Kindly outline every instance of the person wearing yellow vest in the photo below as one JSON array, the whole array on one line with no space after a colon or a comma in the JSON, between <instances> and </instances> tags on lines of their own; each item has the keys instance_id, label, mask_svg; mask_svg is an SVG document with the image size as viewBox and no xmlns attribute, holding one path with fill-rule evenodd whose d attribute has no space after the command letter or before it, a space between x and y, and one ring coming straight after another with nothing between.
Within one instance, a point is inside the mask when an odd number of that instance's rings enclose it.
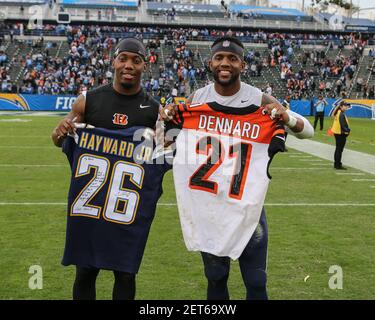
<instances>
[{"instance_id":1,"label":"person wearing yellow vest","mask_svg":"<svg viewBox=\"0 0 375 320\"><path fill-rule=\"evenodd\" d=\"M336 108L332 114L334 118L332 127L332 131L335 137L336 143L336 147L334 155L334 168L340 170L346 170L346 168L342 166L342 161L341 163L342 155L345 146L347 137L350 133L349 122L347 116L346 117L345 112L351 105L343 101L336 107Z\"/></svg>"}]
</instances>

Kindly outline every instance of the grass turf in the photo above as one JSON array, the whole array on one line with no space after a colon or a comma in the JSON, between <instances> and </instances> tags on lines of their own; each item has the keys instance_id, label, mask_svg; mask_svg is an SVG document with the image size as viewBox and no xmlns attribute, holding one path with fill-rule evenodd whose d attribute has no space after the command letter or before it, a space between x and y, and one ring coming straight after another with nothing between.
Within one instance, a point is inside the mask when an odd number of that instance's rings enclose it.
<instances>
[{"instance_id":1,"label":"grass turf","mask_svg":"<svg viewBox=\"0 0 375 320\"><path fill-rule=\"evenodd\" d=\"M374 155L375 155L375 135L373 134L375 130L375 121L370 119L354 118L349 118L349 125L351 129L351 133L347 139L347 142L345 148ZM325 117L324 122L324 127L322 131L319 130L320 126L318 121L317 126L313 140L325 143L332 145L335 145L335 138L332 136L328 136L327 133L328 128L332 126L333 120L329 117ZM312 125L314 122L314 117L307 117Z\"/></svg>"},{"instance_id":2,"label":"grass turf","mask_svg":"<svg viewBox=\"0 0 375 320\"><path fill-rule=\"evenodd\" d=\"M337 175L328 161L324 160L315 167L298 158L299 152L291 151L277 156L271 168L272 180L266 200L266 206L269 229L268 274L268 290L270 299L375 299L375 276L372 271L375 260L374 214L375 206L367 206L363 204L375 204L375 182L368 181L352 182L359 176ZM21 117L31 122L1 122L13 118L2 116L0 122L0 202L53 202L58 203L53 205L0 205L0 299L70 299L75 267L61 267L60 262L65 242L66 202L70 171L66 160L60 149L53 147L49 135L59 119L55 117ZM177 207L161 205L176 202L171 171L164 178L164 190L150 234L140 271L137 277L137 299L204 299L206 286L200 254L186 251L179 224ZM351 122L353 137L363 142L347 148L372 154L372 148L364 145L373 143L375 122L359 119ZM237 262L232 262L229 288L232 299L244 299L245 293ZM97 299L111 299L113 276L110 271L101 271L97 283ZM43 269L43 290L29 290L28 282L31 276L28 272L30 265L40 265ZM328 271L333 264L343 267L343 290L331 290L327 284L331 276ZM334 203L361 204L365 206L329 206ZM314 139L327 143L326 137L318 132ZM360 178L375 179L372 175L366 174ZM30 167L23 165L56 165L50 166ZM350 173L361 173L357 170L350 169ZM296 206L298 204L314 204Z\"/></svg>"}]
</instances>

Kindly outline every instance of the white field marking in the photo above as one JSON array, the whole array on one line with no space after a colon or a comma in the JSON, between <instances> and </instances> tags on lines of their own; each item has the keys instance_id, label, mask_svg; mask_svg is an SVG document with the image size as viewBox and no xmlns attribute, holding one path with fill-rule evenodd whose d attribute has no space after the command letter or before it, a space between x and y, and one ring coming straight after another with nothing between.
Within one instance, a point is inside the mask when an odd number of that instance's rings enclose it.
<instances>
[{"instance_id":1,"label":"white field marking","mask_svg":"<svg viewBox=\"0 0 375 320\"><path fill-rule=\"evenodd\" d=\"M336 175L352 175L363 176L366 174L364 173L353 173L347 172L343 173L339 172L336 172Z\"/></svg>"},{"instance_id":2,"label":"white field marking","mask_svg":"<svg viewBox=\"0 0 375 320\"><path fill-rule=\"evenodd\" d=\"M266 203L263 205L268 206L322 206L320 207L329 206L355 206L362 207L371 206L375 206L375 203ZM67 202L0 202L1 207L2 206L23 205L27 206L38 205L67 205ZM158 206L177 206L177 203L158 203Z\"/></svg>"},{"instance_id":3,"label":"white field marking","mask_svg":"<svg viewBox=\"0 0 375 320\"><path fill-rule=\"evenodd\" d=\"M23 136L18 135L14 136L10 135L0 135L0 138L23 138L21 139L30 138L50 138L48 139L52 138L48 135L21 135Z\"/></svg>"},{"instance_id":4,"label":"white field marking","mask_svg":"<svg viewBox=\"0 0 375 320\"><path fill-rule=\"evenodd\" d=\"M352 179L352 181L358 182L367 181L374 182L375 180L375 179Z\"/></svg>"},{"instance_id":5,"label":"white field marking","mask_svg":"<svg viewBox=\"0 0 375 320\"><path fill-rule=\"evenodd\" d=\"M0 206L11 206L15 205L15 206L19 205L30 206L36 205L41 206L46 205L46 206L50 205L54 206L54 205L58 206L63 205L67 205L67 202L0 202ZM177 206L177 203L158 203L159 206Z\"/></svg>"},{"instance_id":6,"label":"white field marking","mask_svg":"<svg viewBox=\"0 0 375 320\"><path fill-rule=\"evenodd\" d=\"M287 147L293 148L293 150L297 150L299 152L304 152L332 162L333 160L333 155L335 150L335 146L313 141L309 139L299 139L291 135L287 141ZM375 156L368 154L347 149L345 149L343 160L343 165L359 170L366 173L375 174Z\"/></svg>"},{"instance_id":7,"label":"white field marking","mask_svg":"<svg viewBox=\"0 0 375 320\"><path fill-rule=\"evenodd\" d=\"M12 111L14 112L6 111L1 111L0 114L0 116L60 116L68 114L68 112L62 111L50 111L52 112L44 111Z\"/></svg>"},{"instance_id":8,"label":"white field marking","mask_svg":"<svg viewBox=\"0 0 375 320\"><path fill-rule=\"evenodd\" d=\"M0 164L0 167L69 167L69 165L61 164L47 165L49 164L44 165L44 164L33 165L25 164Z\"/></svg>"},{"instance_id":9,"label":"white field marking","mask_svg":"<svg viewBox=\"0 0 375 320\"><path fill-rule=\"evenodd\" d=\"M265 203L265 206L375 206L375 203L369 203L365 204L361 203Z\"/></svg>"},{"instance_id":10,"label":"white field marking","mask_svg":"<svg viewBox=\"0 0 375 320\"><path fill-rule=\"evenodd\" d=\"M321 166L319 165L324 166L332 166L333 167L332 163L313 163L310 165L315 166Z\"/></svg>"},{"instance_id":11,"label":"white field marking","mask_svg":"<svg viewBox=\"0 0 375 320\"><path fill-rule=\"evenodd\" d=\"M304 153L292 152L289 152L285 153L285 155L304 155Z\"/></svg>"},{"instance_id":12,"label":"white field marking","mask_svg":"<svg viewBox=\"0 0 375 320\"><path fill-rule=\"evenodd\" d=\"M31 122L32 120L25 119L21 119L15 118L17 119L0 119L0 122Z\"/></svg>"},{"instance_id":13,"label":"white field marking","mask_svg":"<svg viewBox=\"0 0 375 320\"><path fill-rule=\"evenodd\" d=\"M304 168L292 167L271 167L271 170L275 169L276 170L332 170L329 168L321 168L317 167L313 168L308 168L302 167Z\"/></svg>"},{"instance_id":14,"label":"white field marking","mask_svg":"<svg viewBox=\"0 0 375 320\"><path fill-rule=\"evenodd\" d=\"M69 165L61 164L34 164L36 165L30 164L0 164L0 167L69 167ZM307 168L289 167L271 167L271 169L280 170L319 170L323 169L327 170L329 168Z\"/></svg>"},{"instance_id":15,"label":"white field marking","mask_svg":"<svg viewBox=\"0 0 375 320\"><path fill-rule=\"evenodd\" d=\"M304 161L317 162L321 162L324 160L318 159L299 159L300 161Z\"/></svg>"},{"instance_id":16,"label":"white field marking","mask_svg":"<svg viewBox=\"0 0 375 320\"><path fill-rule=\"evenodd\" d=\"M0 146L0 148L6 148L23 149L47 149L45 148L50 149L56 149L56 147L54 146Z\"/></svg>"}]
</instances>

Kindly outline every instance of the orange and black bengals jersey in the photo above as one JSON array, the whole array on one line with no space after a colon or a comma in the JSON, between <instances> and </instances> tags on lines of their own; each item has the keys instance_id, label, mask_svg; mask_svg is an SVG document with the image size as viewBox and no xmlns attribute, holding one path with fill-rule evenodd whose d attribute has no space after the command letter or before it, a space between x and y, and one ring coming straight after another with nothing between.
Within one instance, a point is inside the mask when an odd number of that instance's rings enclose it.
<instances>
[{"instance_id":1,"label":"orange and black bengals jersey","mask_svg":"<svg viewBox=\"0 0 375 320\"><path fill-rule=\"evenodd\" d=\"M234 259L239 257L252 235L258 223L269 183L269 178L267 171L270 160L276 152L284 150L284 127L281 122L273 121L262 107L252 105L244 108L233 108L222 106L216 103L207 103L203 104L180 105L174 120L174 124L179 126L181 130L176 139L176 153L173 164L174 178L179 211L183 233L186 245L189 250L206 252L219 256L228 256Z\"/></svg>"}]
</instances>

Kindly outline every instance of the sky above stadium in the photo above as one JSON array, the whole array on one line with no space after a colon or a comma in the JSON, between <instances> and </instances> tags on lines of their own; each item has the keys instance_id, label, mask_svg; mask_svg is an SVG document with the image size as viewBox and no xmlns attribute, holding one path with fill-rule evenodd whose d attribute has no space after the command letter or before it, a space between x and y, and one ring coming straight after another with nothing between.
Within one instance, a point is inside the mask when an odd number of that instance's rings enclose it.
<instances>
[{"instance_id":1,"label":"sky above stadium","mask_svg":"<svg viewBox=\"0 0 375 320\"><path fill-rule=\"evenodd\" d=\"M364 8L375 7L375 1L373 0L352 0L353 4L359 6L360 8ZM303 1L301 0L294 0L289 1L285 0L270 0L269 2L272 4L277 4L277 5L281 4L285 4L287 2L297 2L302 4ZM305 6L307 6L311 4L311 0L305 0ZM350 0L347 1L350 2Z\"/></svg>"},{"instance_id":2,"label":"sky above stadium","mask_svg":"<svg viewBox=\"0 0 375 320\"><path fill-rule=\"evenodd\" d=\"M375 0L352 0L353 4L360 7L362 9L366 8L375 7ZM291 2L296 2L302 4L303 1L301 0L269 0L270 4L280 5L280 4L285 6L286 3ZM311 4L311 0L305 0L305 6L309 6ZM374 12L375 12L375 9L370 10ZM350 0L347 1L350 2Z\"/></svg>"}]
</instances>

